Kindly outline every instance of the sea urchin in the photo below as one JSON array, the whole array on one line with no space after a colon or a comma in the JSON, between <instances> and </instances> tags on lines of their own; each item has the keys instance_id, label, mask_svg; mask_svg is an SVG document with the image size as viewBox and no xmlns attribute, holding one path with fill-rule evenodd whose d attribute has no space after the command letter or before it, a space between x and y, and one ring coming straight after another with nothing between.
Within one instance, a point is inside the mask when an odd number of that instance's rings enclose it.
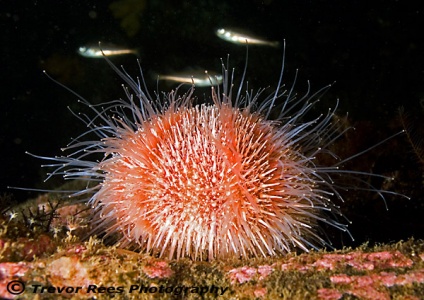
<instances>
[{"instance_id":1,"label":"sea urchin","mask_svg":"<svg viewBox=\"0 0 424 300\"><path fill-rule=\"evenodd\" d=\"M124 87L128 99L109 102L106 108L91 105L85 100L80 100L91 107L95 114L94 118L80 116L90 129L64 149L75 151L67 156L51 158L55 163L48 165L57 169L48 176L62 175L67 179L79 179L98 183L94 186L70 195L90 194L89 204L96 210L96 232L102 230L108 235L118 232L121 236L120 245L136 245L143 251L173 258L213 259L228 256L242 257L257 256L271 256L297 248L307 251L327 243L318 233L318 223L323 222L345 231L347 226L336 221L332 215L340 214L338 207L332 202L331 197L342 200L331 177L339 172L338 165L318 166L314 159L319 154L332 155L328 148L340 134L338 122L333 122L334 110L309 121L303 120L323 91L297 99L292 92L293 88L284 91L280 78L277 90L259 104L258 98L264 92L240 94L241 86L234 96L232 74L223 64L224 85L211 88L212 104L194 105L193 88L179 96L178 89L160 97L152 98L139 80L133 80L123 69L119 69L105 58L112 67L125 81L128 87ZM91 141L79 141L87 133L95 133L100 139ZM90 160L90 154L104 153L102 161ZM273 121L270 117L271 111L279 105L279 116Z\"/></svg>"}]
</instances>

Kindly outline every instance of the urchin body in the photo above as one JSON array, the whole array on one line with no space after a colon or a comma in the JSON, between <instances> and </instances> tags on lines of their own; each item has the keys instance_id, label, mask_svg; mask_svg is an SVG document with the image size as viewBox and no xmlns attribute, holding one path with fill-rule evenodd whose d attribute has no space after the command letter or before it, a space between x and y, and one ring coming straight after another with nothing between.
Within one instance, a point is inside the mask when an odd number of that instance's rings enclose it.
<instances>
[{"instance_id":1,"label":"urchin body","mask_svg":"<svg viewBox=\"0 0 424 300\"><path fill-rule=\"evenodd\" d=\"M346 226L329 217L339 213L338 207L329 199L333 196L342 200L329 176L338 172L338 165L320 167L314 162L318 154L333 155L327 149L339 127L333 123L334 113L330 109L327 115L308 121L302 120L317 99L316 95L295 99L290 92L284 92L279 82L277 90L260 104L256 103L261 92L253 96L247 93L243 99L239 93L233 98L227 70L223 66L224 80L222 91L212 88L213 104L194 105L192 90L180 96L175 92L168 93L164 99L152 99L139 83L117 68L106 59L132 90L125 88L128 100L117 100L101 111L90 105L97 116L85 120L90 130L100 136L98 140L71 143L67 149L79 149L70 155L52 159L60 163L50 166L59 166L51 175L62 175L69 179L80 179L100 182L94 187L75 192L76 195L92 193L88 202L97 212L96 231L121 234L120 246L136 245L144 251L171 258L191 257L195 259L214 259L224 257L270 256L289 251L296 247L306 251L327 244L318 234L318 222L324 222L347 232ZM283 104L277 120L270 120L269 115L277 100ZM89 154L105 154L101 162L88 159ZM131 90L139 101L135 102Z\"/></svg>"},{"instance_id":2,"label":"urchin body","mask_svg":"<svg viewBox=\"0 0 424 300\"><path fill-rule=\"evenodd\" d=\"M105 178L94 198L94 206L101 206L103 218L111 218L115 225L107 230L121 230L125 236L123 242L135 242L148 251L155 250L170 257L194 256L199 258L207 252L210 259L231 254L236 256L263 255L273 255L282 250L288 251L295 245L306 249L305 240L311 236L310 227L316 223L316 218L323 203L315 189L314 171L310 162L304 160L299 152L299 146L290 144L291 140L276 124L249 110L232 106L228 104L188 107L179 107L154 116L134 130L125 129L120 136L104 139L106 149L113 149L112 157L101 162L99 168L105 172Z\"/></svg>"}]
</instances>

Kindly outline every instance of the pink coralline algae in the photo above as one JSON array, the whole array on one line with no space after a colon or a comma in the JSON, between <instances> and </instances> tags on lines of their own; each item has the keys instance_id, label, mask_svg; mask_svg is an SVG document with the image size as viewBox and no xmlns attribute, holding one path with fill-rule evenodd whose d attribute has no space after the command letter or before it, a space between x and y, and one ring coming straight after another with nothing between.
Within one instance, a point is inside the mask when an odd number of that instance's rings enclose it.
<instances>
[{"instance_id":1,"label":"pink coralline algae","mask_svg":"<svg viewBox=\"0 0 424 300\"><path fill-rule=\"evenodd\" d=\"M259 288L254 291L254 293L255 297L260 298L264 297L267 293L267 288L263 287L264 288Z\"/></svg>"},{"instance_id":2,"label":"pink coralline algae","mask_svg":"<svg viewBox=\"0 0 424 300\"><path fill-rule=\"evenodd\" d=\"M418 270L403 274L398 274L394 272L385 272L373 273L366 275L357 275L351 276L344 274L334 275L330 277L331 282L338 288L336 289L331 289L323 288L318 290L319 299L326 300L334 300L341 299L343 293L350 294L365 300L371 300L376 299L387 300L391 299L389 291L386 288L394 286L401 286L411 284L420 284L424 283L424 269L420 269ZM397 267L400 261L390 262L389 264L389 258L393 258L393 256L386 256L387 260L381 262ZM373 258L377 258L381 257L378 253L374 253ZM411 295L410 300L415 298Z\"/></svg>"},{"instance_id":3,"label":"pink coralline algae","mask_svg":"<svg viewBox=\"0 0 424 300\"><path fill-rule=\"evenodd\" d=\"M332 300L337 300L341 298L343 294L343 293L335 289L323 288L322 288L318 290L318 295L319 299Z\"/></svg>"},{"instance_id":4,"label":"pink coralline algae","mask_svg":"<svg viewBox=\"0 0 424 300\"><path fill-rule=\"evenodd\" d=\"M264 279L273 272L273 267L268 265L263 265L258 267L258 272L260 275L259 280L263 280Z\"/></svg>"},{"instance_id":5,"label":"pink coralline algae","mask_svg":"<svg viewBox=\"0 0 424 300\"><path fill-rule=\"evenodd\" d=\"M416 283L424 283L424 269L418 271L407 273L409 274L402 274L398 275L393 272L382 272L378 274L374 274L361 276L335 275L330 277L331 281L336 284L354 284L360 286L370 285L371 284L378 283L385 286L390 287L394 285L402 285Z\"/></svg>"},{"instance_id":6,"label":"pink coralline algae","mask_svg":"<svg viewBox=\"0 0 424 300\"><path fill-rule=\"evenodd\" d=\"M149 265L143 267L143 272L150 278L159 278L159 279L163 278L167 278L173 275L173 272L167 262L163 261L156 261Z\"/></svg>"},{"instance_id":7,"label":"pink coralline algae","mask_svg":"<svg viewBox=\"0 0 424 300\"><path fill-rule=\"evenodd\" d=\"M259 274L258 280L262 280L266 278L268 275L272 273L273 269L273 267L268 265L261 265L263 266L258 266L258 268L245 266L240 268L233 269L228 272L232 284L238 283L243 284L241 283L247 282L253 279L256 279L256 275Z\"/></svg>"},{"instance_id":8,"label":"pink coralline algae","mask_svg":"<svg viewBox=\"0 0 424 300\"><path fill-rule=\"evenodd\" d=\"M16 263L9 262L0 263L0 299L12 299L17 296L10 294L7 287L10 282L24 276L29 269L28 263L22 262Z\"/></svg>"},{"instance_id":9,"label":"pink coralline algae","mask_svg":"<svg viewBox=\"0 0 424 300\"><path fill-rule=\"evenodd\" d=\"M89 270L83 264L77 256L73 256L71 257L62 257L55 260L51 262L47 269L48 273L50 273L50 283L54 286L87 286L94 283L89 279Z\"/></svg>"},{"instance_id":10,"label":"pink coralline algae","mask_svg":"<svg viewBox=\"0 0 424 300\"><path fill-rule=\"evenodd\" d=\"M394 286L402 286L410 284L420 284L424 283L424 269L420 268L413 270L409 270L414 266L414 261L397 250L386 251L370 252L356 251L345 253L324 254L313 256L307 256L293 257L281 265L281 271L297 271L302 273L320 271L332 271L336 273L329 278L334 287L332 288L320 288L317 292L318 298L324 300L334 300L341 299L344 294L349 294L365 300L372 300L377 299L386 300L390 300L391 295L388 288ZM350 267L357 272L366 272L366 275L346 275L346 267ZM414 295L404 295L412 297L409 299L414 299ZM422 259L420 254L417 256ZM401 269L405 271L398 271Z\"/></svg>"},{"instance_id":11,"label":"pink coralline algae","mask_svg":"<svg viewBox=\"0 0 424 300\"><path fill-rule=\"evenodd\" d=\"M240 268L233 269L229 271L231 283L233 284L237 282L239 283L243 283L249 281L253 279L257 272L257 269L253 267L249 267L245 266Z\"/></svg>"},{"instance_id":12,"label":"pink coralline algae","mask_svg":"<svg viewBox=\"0 0 424 300\"><path fill-rule=\"evenodd\" d=\"M6 262L4 263L0 263L0 279L2 279L6 277L13 277L17 276L20 277L24 276L25 272L29 269L26 263L22 262L16 263L10 262Z\"/></svg>"},{"instance_id":13,"label":"pink coralline algae","mask_svg":"<svg viewBox=\"0 0 424 300\"><path fill-rule=\"evenodd\" d=\"M374 274L359 276L349 276L345 274L335 275L330 277L331 282L337 286L339 290L333 289L320 289L318 292L320 299L333 300L340 299L342 295L341 291L345 293L353 295L362 299L367 299L371 300L373 299L390 300L391 298L389 293L383 287L390 287L396 285L404 285L416 283L424 283L424 269L415 271L405 274L397 274L393 272L382 272Z\"/></svg>"},{"instance_id":14,"label":"pink coralline algae","mask_svg":"<svg viewBox=\"0 0 424 300\"><path fill-rule=\"evenodd\" d=\"M67 248L67 253L70 254L80 254L84 253L87 249L84 245L77 245L73 247L72 247L68 249Z\"/></svg>"},{"instance_id":15,"label":"pink coralline algae","mask_svg":"<svg viewBox=\"0 0 424 300\"><path fill-rule=\"evenodd\" d=\"M370 253L358 252L353 252L346 254L325 254L314 262L302 261L296 261L294 257L287 263L282 264L282 270L297 270L301 271L314 270L333 270L347 265L359 270L373 270L377 268L409 267L413 264L412 260L408 258L398 251L383 251L379 252Z\"/></svg>"}]
</instances>

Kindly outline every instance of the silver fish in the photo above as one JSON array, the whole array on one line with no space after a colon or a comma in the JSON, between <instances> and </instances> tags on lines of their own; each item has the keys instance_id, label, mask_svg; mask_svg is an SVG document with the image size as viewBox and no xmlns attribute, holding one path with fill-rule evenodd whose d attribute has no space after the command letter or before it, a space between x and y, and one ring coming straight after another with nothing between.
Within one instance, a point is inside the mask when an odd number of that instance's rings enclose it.
<instances>
[{"instance_id":1,"label":"silver fish","mask_svg":"<svg viewBox=\"0 0 424 300\"><path fill-rule=\"evenodd\" d=\"M111 56L124 55L131 54L138 55L138 53L137 49L132 49L110 45L105 44L101 43L100 45L98 44L88 45L79 47L78 51L77 51L81 56L89 58L101 58L104 56Z\"/></svg>"},{"instance_id":2,"label":"silver fish","mask_svg":"<svg viewBox=\"0 0 424 300\"><path fill-rule=\"evenodd\" d=\"M220 28L216 30L216 35L220 38L224 40L235 44L242 45L246 45L246 43L249 45L258 45L276 47L280 45L278 41L270 41L253 35L245 31L241 30L226 28Z\"/></svg>"}]
</instances>

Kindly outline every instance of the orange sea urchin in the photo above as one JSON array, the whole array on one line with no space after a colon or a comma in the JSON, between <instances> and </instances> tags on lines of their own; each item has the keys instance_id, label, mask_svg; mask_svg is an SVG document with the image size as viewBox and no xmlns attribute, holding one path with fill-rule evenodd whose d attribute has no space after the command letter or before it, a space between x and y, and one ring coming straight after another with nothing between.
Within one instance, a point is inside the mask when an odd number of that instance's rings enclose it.
<instances>
[{"instance_id":1,"label":"orange sea urchin","mask_svg":"<svg viewBox=\"0 0 424 300\"><path fill-rule=\"evenodd\" d=\"M195 259L213 259L226 256L246 257L275 255L297 247L306 251L327 244L317 233L318 222L324 222L345 231L347 227L330 216L339 213L337 206L329 199L333 196L341 199L330 176L338 172L338 165L318 166L314 158L319 154L332 155L327 146L335 140L339 124L332 122L334 111L309 121L302 120L318 98L320 93L298 99L293 96L292 89L284 92L280 79L277 90L259 105L258 98L263 90L254 95L247 93L242 97L239 90L236 95L232 95L233 81L223 63L224 82L222 87L211 88L213 104L193 105L193 89L180 96L174 90L162 99L151 97L139 80L135 81L123 70L118 69L106 58L110 65L125 81L130 88L125 87L127 100L116 100L101 110L83 100L96 114L93 119L80 117L100 139L95 141L74 141L66 149L78 149L70 155L50 159L55 161L56 170L51 175L62 175L66 178L98 181L97 185L73 194L93 193L88 203L97 210L97 228L109 234L117 232L123 235L119 245L138 245L142 250L171 258L191 257ZM270 120L270 112L279 102L280 114L275 120ZM88 159L92 153L104 153L104 157L100 162Z\"/></svg>"}]
</instances>

